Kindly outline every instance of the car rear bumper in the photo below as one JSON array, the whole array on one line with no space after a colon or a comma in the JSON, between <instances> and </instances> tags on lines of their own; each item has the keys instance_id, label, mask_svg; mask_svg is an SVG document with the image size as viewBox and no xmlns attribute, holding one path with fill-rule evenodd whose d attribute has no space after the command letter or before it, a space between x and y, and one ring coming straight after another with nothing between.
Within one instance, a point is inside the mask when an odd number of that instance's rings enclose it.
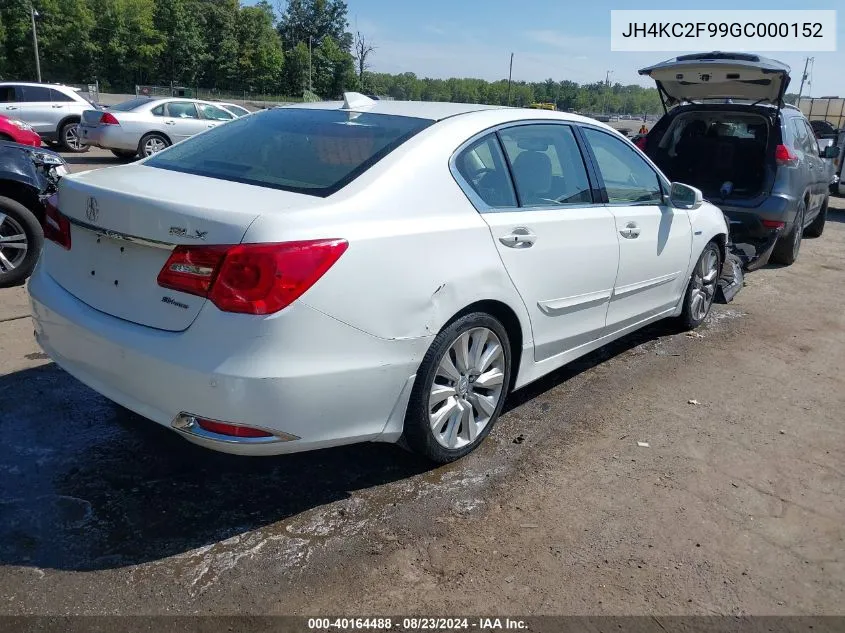
<instances>
[{"instance_id":1,"label":"car rear bumper","mask_svg":"<svg viewBox=\"0 0 845 633\"><path fill-rule=\"evenodd\" d=\"M98 147L111 150L136 151L140 140L136 135L128 133L125 129L117 125L99 125L93 126L82 123L79 127L79 137L81 142L86 145Z\"/></svg>"},{"instance_id":2,"label":"car rear bumper","mask_svg":"<svg viewBox=\"0 0 845 633\"><path fill-rule=\"evenodd\" d=\"M430 339L384 340L362 332L298 302L272 317L224 314L208 302L191 328L181 332L169 332L139 325L96 311L63 290L39 264L28 285L37 342L61 368L105 397L208 448L242 455L266 455L295 452L362 441L396 440L398 433L384 434L388 420L395 430L397 419L403 419L408 389ZM183 424L185 415L266 429L278 436L272 441L254 442L194 432Z\"/></svg>"}]
</instances>

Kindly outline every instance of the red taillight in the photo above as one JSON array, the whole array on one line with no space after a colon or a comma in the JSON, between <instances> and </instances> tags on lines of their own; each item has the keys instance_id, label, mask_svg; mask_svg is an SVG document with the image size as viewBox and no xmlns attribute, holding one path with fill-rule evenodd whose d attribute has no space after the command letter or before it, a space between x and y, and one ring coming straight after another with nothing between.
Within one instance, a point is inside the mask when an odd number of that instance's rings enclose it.
<instances>
[{"instance_id":1,"label":"red taillight","mask_svg":"<svg viewBox=\"0 0 845 633\"><path fill-rule=\"evenodd\" d=\"M767 220L763 219L762 224L765 228L776 229L783 228L785 225L785 223L781 221Z\"/></svg>"},{"instance_id":2,"label":"red taillight","mask_svg":"<svg viewBox=\"0 0 845 633\"><path fill-rule=\"evenodd\" d=\"M792 166L798 165L798 158L786 145L776 145L775 158L778 164Z\"/></svg>"},{"instance_id":3,"label":"red taillight","mask_svg":"<svg viewBox=\"0 0 845 633\"><path fill-rule=\"evenodd\" d=\"M195 418L196 424L201 428L210 432L222 435L244 438L255 438L274 437L271 433L260 429L214 421L201 418Z\"/></svg>"},{"instance_id":4,"label":"red taillight","mask_svg":"<svg viewBox=\"0 0 845 633\"><path fill-rule=\"evenodd\" d=\"M644 151L645 151L647 143L647 137L643 136L638 139L637 139L635 143L638 148Z\"/></svg>"},{"instance_id":5,"label":"red taillight","mask_svg":"<svg viewBox=\"0 0 845 633\"><path fill-rule=\"evenodd\" d=\"M44 218L43 227L44 237L54 242L67 250L71 250L71 235L70 222L65 216L61 214L58 208L58 197L56 193L45 200L44 209Z\"/></svg>"},{"instance_id":6,"label":"red taillight","mask_svg":"<svg viewBox=\"0 0 845 633\"><path fill-rule=\"evenodd\" d=\"M121 125L117 119L114 115L108 112L104 112L101 116L99 123L102 125Z\"/></svg>"},{"instance_id":7,"label":"red taillight","mask_svg":"<svg viewBox=\"0 0 845 633\"><path fill-rule=\"evenodd\" d=\"M262 315L274 313L289 305L305 292L328 271L348 247L348 242L340 239L330 239L268 244L242 244L234 246L177 246L159 274L157 283L164 287L208 298L223 311Z\"/></svg>"},{"instance_id":8,"label":"red taillight","mask_svg":"<svg viewBox=\"0 0 845 633\"><path fill-rule=\"evenodd\" d=\"M207 295L222 260L230 246L219 245L199 247L178 246L174 249L158 276L157 281L160 286L203 297Z\"/></svg>"}]
</instances>

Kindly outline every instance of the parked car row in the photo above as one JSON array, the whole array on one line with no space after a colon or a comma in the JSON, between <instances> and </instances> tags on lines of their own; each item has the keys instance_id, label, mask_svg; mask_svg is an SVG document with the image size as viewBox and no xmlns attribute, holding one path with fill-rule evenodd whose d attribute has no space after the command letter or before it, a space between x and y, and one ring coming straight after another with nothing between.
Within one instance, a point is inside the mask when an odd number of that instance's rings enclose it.
<instances>
[{"instance_id":1,"label":"parked car row","mask_svg":"<svg viewBox=\"0 0 845 633\"><path fill-rule=\"evenodd\" d=\"M120 158L149 157L173 144L196 134L246 115L249 111L233 104L225 104L192 99L176 98L153 99L145 97L139 97L103 110L99 109L84 110L79 128L81 142L87 146L94 146L109 150Z\"/></svg>"},{"instance_id":2,"label":"parked car row","mask_svg":"<svg viewBox=\"0 0 845 633\"><path fill-rule=\"evenodd\" d=\"M659 319L674 318L682 328L697 328L709 314L737 234L757 240L779 261L790 264L798 257L802 235L821 235L828 206L822 161L801 113L782 106L789 68L754 54L687 55L640 71L654 78L669 110L646 137L645 153L613 129L591 118L551 111L470 104L380 101L347 92L343 102L311 103L267 110L215 127L131 164L67 176L44 206L44 250L29 285L37 342L56 363L107 398L207 448L244 455L280 454L364 441L399 442L436 462L448 462L471 452L490 433L510 392L609 342ZM196 117L182 117L185 99L149 101L83 119L83 136L101 143L132 131L141 153L149 121L190 119L208 126L208 111L194 104ZM122 128L115 132L100 120L109 113Z\"/></svg>"},{"instance_id":3,"label":"parked car row","mask_svg":"<svg viewBox=\"0 0 845 633\"><path fill-rule=\"evenodd\" d=\"M57 144L63 151L84 152L91 146L103 147L122 157L147 156L173 143L223 122L232 120L250 113L246 108L231 103L213 102L191 99L159 99L140 97L109 108L104 108L87 100L77 89L63 85L19 82L0 82L0 139L38 146L44 141Z\"/></svg>"}]
</instances>

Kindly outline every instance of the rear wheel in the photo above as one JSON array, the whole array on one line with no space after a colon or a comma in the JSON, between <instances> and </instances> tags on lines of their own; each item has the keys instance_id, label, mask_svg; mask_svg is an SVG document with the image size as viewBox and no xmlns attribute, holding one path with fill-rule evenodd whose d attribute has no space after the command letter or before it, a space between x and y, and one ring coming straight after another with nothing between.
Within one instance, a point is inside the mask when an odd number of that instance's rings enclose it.
<instances>
[{"instance_id":1,"label":"rear wheel","mask_svg":"<svg viewBox=\"0 0 845 633\"><path fill-rule=\"evenodd\" d=\"M127 150L114 150L114 149L110 151L118 158L126 160L133 158L137 155L137 151Z\"/></svg>"},{"instance_id":2,"label":"rear wheel","mask_svg":"<svg viewBox=\"0 0 845 633\"><path fill-rule=\"evenodd\" d=\"M31 273L36 263L43 245L43 232L35 215L28 209L17 201L4 197L0 197L0 287L15 285L25 280Z\"/></svg>"},{"instance_id":3,"label":"rear wheel","mask_svg":"<svg viewBox=\"0 0 845 633\"><path fill-rule=\"evenodd\" d=\"M486 313L471 313L453 322L437 336L423 359L410 399L405 421L405 439L410 448L431 460L440 463L452 462L474 450L490 432L502 409L509 384L512 358L507 332L499 321Z\"/></svg>"},{"instance_id":4,"label":"rear wheel","mask_svg":"<svg viewBox=\"0 0 845 633\"><path fill-rule=\"evenodd\" d=\"M706 245L693 270L686 292L680 322L685 329L691 330L696 328L706 319L712 307L721 271L721 252L718 245L713 241Z\"/></svg>"},{"instance_id":5,"label":"rear wheel","mask_svg":"<svg viewBox=\"0 0 845 633\"><path fill-rule=\"evenodd\" d=\"M143 136L139 144L138 154L142 157L146 158L167 148L171 144L167 138L160 134L156 133L150 133Z\"/></svg>"},{"instance_id":6,"label":"rear wheel","mask_svg":"<svg viewBox=\"0 0 845 633\"><path fill-rule=\"evenodd\" d=\"M771 259L772 262L785 265L790 265L795 262L799 254L803 233L803 225L806 206L803 200L799 205L794 223L789 233L780 236L772 252Z\"/></svg>"},{"instance_id":7,"label":"rear wheel","mask_svg":"<svg viewBox=\"0 0 845 633\"><path fill-rule=\"evenodd\" d=\"M88 152L89 146L82 144L79 135L79 123L74 120L63 125L59 132L61 148L65 151L79 153Z\"/></svg>"},{"instance_id":8,"label":"rear wheel","mask_svg":"<svg viewBox=\"0 0 845 633\"><path fill-rule=\"evenodd\" d=\"M804 230L804 236L815 238L820 237L823 233L827 217L829 198L826 198L818 214L811 224Z\"/></svg>"}]
</instances>

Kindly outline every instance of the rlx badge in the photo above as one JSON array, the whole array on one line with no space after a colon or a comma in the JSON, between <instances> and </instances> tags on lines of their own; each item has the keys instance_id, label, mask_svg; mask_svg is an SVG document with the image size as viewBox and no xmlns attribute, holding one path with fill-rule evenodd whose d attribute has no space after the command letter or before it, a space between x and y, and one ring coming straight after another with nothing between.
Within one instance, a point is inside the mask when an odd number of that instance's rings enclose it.
<instances>
[{"instance_id":1,"label":"rlx badge","mask_svg":"<svg viewBox=\"0 0 845 633\"><path fill-rule=\"evenodd\" d=\"M186 228L182 227L178 227L172 226L169 230L170 235L182 237L189 239L198 239L205 240L208 233L208 231L193 230L193 232L189 232Z\"/></svg>"}]
</instances>

